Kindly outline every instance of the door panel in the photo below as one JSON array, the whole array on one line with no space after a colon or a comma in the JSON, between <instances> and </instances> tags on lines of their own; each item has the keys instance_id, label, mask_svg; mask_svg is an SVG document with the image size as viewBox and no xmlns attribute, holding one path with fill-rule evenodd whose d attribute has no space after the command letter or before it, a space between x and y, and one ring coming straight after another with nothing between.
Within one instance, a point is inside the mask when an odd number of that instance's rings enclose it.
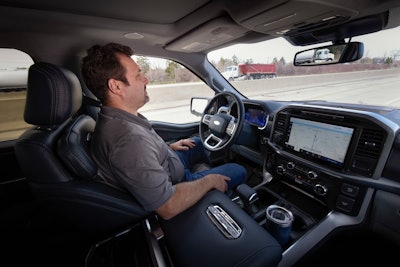
<instances>
[{"instance_id":1,"label":"door panel","mask_svg":"<svg viewBox=\"0 0 400 267\"><path fill-rule=\"evenodd\" d=\"M186 138L191 136L198 135L199 127L198 123L176 124L166 123L156 121L158 122L152 122L153 127L156 132L162 137L164 141L169 142L183 138Z\"/></svg>"}]
</instances>

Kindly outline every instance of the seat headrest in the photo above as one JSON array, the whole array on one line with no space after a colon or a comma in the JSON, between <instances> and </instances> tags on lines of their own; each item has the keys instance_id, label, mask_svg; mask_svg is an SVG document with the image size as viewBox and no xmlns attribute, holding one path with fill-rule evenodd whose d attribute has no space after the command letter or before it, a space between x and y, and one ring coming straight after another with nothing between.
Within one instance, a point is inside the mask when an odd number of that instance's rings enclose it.
<instances>
[{"instance_id":1,"label":"seat headrest","mask_svg":"<svg viewBox=\"0 0 400 267\"><path fill-rule=\"evenodd\" d=\"M34 125L52 127L59 125L78 111L82 104L82 89L78 78L73 72L49 63L41 62L33 64L29 69L28 76L28 81L24 119L28 123Z\"/></svg>"}]
</instances>

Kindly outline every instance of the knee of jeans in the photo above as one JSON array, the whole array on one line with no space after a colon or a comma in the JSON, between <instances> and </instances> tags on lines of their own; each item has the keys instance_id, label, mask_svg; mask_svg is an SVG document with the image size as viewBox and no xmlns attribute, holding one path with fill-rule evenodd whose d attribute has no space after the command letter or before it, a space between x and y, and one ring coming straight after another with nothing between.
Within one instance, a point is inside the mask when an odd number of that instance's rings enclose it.
<instances>
[{"instance_id":1,"label":"knee of jeans","mask_svg":"<svg viewBox=\"0 0 400 267\"><path fill-rule=\"evenodd\" d=\"M201 139L198 137L193 137L190 139L194 140L195 144L195 145L199 145L202 144Z\"/></svg>"},{"instance_id":2,"label":"knee of jeans","mask_svg":"<svg viewBox=\"0 0 400 267\"><path fill-rule=\"evenodd\" d=\"M235 172L237 177L241 177L242 178L241 182L245 182L247 179L247 171L242 165L235 163L229 163L231 164L231 168L236 171Z\"/></svg>"}]
</instances>

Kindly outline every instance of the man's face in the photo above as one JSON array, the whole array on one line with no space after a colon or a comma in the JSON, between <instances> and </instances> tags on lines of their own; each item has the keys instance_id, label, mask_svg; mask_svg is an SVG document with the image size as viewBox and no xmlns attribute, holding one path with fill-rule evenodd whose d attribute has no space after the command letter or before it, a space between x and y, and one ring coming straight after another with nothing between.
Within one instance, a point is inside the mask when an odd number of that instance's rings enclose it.
<instances>
[{"instance_id":1,"label":"man's face","mask_svg":"<svg viewBox=\"0 0 400 267\"><path fill-rule=\"evenodd\" d=\"M119 57L120 61L124 67L126 71L126 78L129 84L129 85L125 84L125 96L126 104L132 108L137 110L150 100L146 90L146 86L148 83L147 79L141 71L140 67L136 63L133 59L129 57L124 55Z\"/></svg>"}]
</instances>

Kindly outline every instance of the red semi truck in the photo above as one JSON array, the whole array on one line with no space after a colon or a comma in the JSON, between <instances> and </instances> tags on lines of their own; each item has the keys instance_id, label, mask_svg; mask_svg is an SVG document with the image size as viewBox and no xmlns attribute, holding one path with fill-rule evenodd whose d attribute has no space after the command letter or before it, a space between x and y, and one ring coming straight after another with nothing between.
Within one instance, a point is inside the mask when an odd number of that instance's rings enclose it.
<instances>
[{"instance_id":1,"label":"red semi truck","mask_svg":"<svg viewBox=\"0 0 400 267\"><path fill-rule=\"evenodd\" d=\"M265 79L266 78L275 78L277 75L276 68L276 64L238 64L240 65L231 66L227 67L222 74L228 81L240 80Z\"/></svg>"}]
</instances>

